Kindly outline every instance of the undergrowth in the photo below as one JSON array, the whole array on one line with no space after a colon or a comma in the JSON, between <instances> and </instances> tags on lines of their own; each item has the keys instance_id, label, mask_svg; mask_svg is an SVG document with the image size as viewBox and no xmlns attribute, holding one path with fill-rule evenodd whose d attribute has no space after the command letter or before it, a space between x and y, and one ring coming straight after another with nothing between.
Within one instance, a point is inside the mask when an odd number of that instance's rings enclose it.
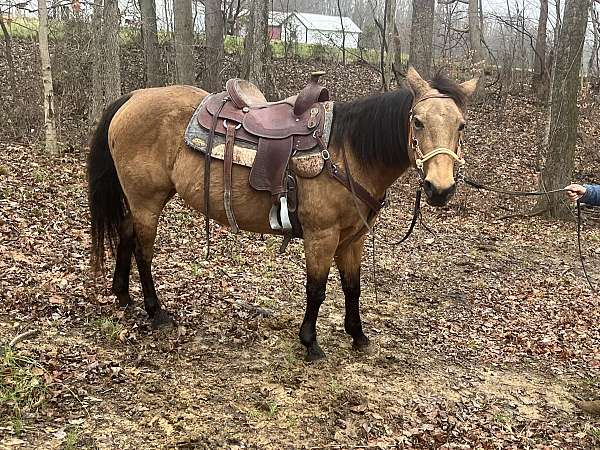
<instances>
[{"instance_id":1,"label":"undergrowth","mask_svg":"<svg viewBox=\"0 0 600 450\"><path fill-rule=\"evenodd\" d=\"M22 433L24 426L24 421L23 417L25 412L36 410L43 402L49 392L44 377L44 370L39 363L30 357L21 354L8 345L0 348L0 417L5 418L13 428L13 432L17 435Z\"/></svg>"}]
</instances>

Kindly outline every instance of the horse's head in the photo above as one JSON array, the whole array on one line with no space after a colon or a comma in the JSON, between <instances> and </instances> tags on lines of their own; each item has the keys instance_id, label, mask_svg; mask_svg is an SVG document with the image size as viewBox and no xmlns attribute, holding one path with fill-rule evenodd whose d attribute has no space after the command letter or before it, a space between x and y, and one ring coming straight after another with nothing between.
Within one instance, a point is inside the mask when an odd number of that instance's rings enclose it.
<instances>
[{"instance_id":1,"label":"horse's head","mask_svg":"<svg viewBox=\"0 0 600 450\"><path fill-rule=\"evenodd\" d=\"M420 173L428 203L435 206L445 206L456 190L454 165L463 163L461 154L462 134L466 124L463 110L467 98L473 94L477 86L478 79L476 78L458 85L443 79L429 83L422 78L414 68L410 67L407 73L407 81L414 94L414 98L409 121L409 154Z\"/></svg>"}]
</instances>

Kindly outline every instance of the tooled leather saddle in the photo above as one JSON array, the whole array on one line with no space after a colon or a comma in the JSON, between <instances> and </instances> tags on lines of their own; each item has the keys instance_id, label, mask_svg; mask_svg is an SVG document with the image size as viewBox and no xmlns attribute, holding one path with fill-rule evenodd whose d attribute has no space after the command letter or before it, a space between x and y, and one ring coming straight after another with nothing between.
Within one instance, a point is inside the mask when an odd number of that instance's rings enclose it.
<instances>
[{"instance_id":1,"label":"tooled leather saddle","mask_svg":"<svg viewBox=\"0 0 600 450\"><path fill-rule=\"evenodd\" d=\"M256 190L270 192L273 204L269 214L269 222L272 229L283 234L285 239L279 251L284 251L292 237L302 237L302 228L297 213L297 198L296 175L305 178L315 177L326 167L328 174L339 182L370 209L369 217L374 217L384 204L383 200L374 199L370 193L350 176L344 149L342 147L344 170L340 170L331 159L327 148L334 114L333 106L326 88L319 84L319 78L325 72L313 72L309 82L298 95L276 102L268 102L262 92L254 85L246 80L231 79L227 82L225 91L207 96L196 110L186 130L185 141L192 148L204 153L204 212L209 217L210 164L213 157L223 160L224 207L230 227L235 232L239 232L231 202L232 168L234 163L250 168L249 184ZM209 252L209 221L206 219L207 255Z\"/></svg>"},{"instance_id":2,"label":"tooled leather saddle","mask_svg":"<svg viewBox=\"0 0 600 450\"><path fill-rule=\"evenodd\" d=\"M302 237L302 230L296 214L296 197L290 198L291 190L295 195L295 178L289 169L290 158L294 155L312 150L322 145L321 137L325 126L325 103L330 99L327 89L319 84L319 78L325 72L314 72L309 82L298 95L276 102L268 102L262 92L251 82L239 79L229 79L224 92L212 94L203 101L195 115L197 124L207 132L205 155L205 210L208 216L208 202L210 162L215 141L224 141L224 205L230 227L235 232L239 231L231 203L231 181L234 146L248 144L256 148L256 155L251 166L249 184L256 190L270 192L273 203L269 217L271 228L283 232L287 241L293 237Z\"/></svg>"}]
</instances>

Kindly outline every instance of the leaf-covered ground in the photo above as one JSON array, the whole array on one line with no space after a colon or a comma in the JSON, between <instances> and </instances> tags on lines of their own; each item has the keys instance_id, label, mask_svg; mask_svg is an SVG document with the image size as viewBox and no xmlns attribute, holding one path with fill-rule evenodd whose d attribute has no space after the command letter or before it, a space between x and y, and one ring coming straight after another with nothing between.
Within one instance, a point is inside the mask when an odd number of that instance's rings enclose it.
<instances>
[{"instance_id":1,"label":"leaf-covered ground","mask_svg":"<svg viewBox=\"0 0 600 450\"><path fill-rule=\"evenodd\" d=\"M360 445L378 448L599 448L600 423L577 409L574 401L600 398L600 300L584 285L576 249L575 223L550 222L539 217L514 217L533 210L533 203L473 191L464 186L447 209L424 208L424 221L434 234L421 225L407 243L397 248L378 242L375 261L377 292L375 296L370 244L363 265L362 315L372 343L369 353L356 353L343 330L343 301L337 272L333 270L318 325L319 337L328 359L308 365L297 336L304 305L304 274L301 244L295 243L283 257L276 252L280 240L245 233L237 237L215 226L213 259L204 261L203 219L176 200L169 205L160 225L154 271L160 296L180 325L172 332L152 331L140 306L141 294L137 279L131 284L138 307L124 314L108 293L109 278L94 280L89 270L84 148L52 159L34 148L6 143L0 144L0 345L33 328L40 332L16 345L15 352L36 362L32 372L48 387L43 402L23 407L18 428L10 402L0 403L0 448L164 449L169 448L346 448ZM469 175L510 189L534 189L538 133L543 127L539 108L523 99L510 98L503 114L491 104L471 111L467 155ZM390 241L403 234L409 220L416 181L409 175L392 188L391 203L378 222L378 237ZM585 107L577 165L580 177L588 179L598 174L597 114L592 105ZM600 284L600 235L587 211L584 245L591 276ZM8 370L0 371L5 386L15 385ZM257 307L272 313L265 318Z\"/></svg>"}]
</instances>

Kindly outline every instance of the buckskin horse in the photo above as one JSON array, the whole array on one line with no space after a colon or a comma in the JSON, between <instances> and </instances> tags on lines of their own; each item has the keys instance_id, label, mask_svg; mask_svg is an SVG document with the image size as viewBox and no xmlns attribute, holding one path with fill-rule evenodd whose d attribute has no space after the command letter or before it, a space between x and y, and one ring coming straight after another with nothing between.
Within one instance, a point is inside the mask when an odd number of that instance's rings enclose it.
<instances>
[{"instance_id":1,"label":"buckskin horse","mask_svg":"<svg viewBox=\"0 0 600 450\"><path fill-rule=\"evenodd\" d=\"M363 331L359 310L360 268L367 228L363 219L372 224L388 189L411 165L419 168L428 203L435 206L445 206L455 191L455 164L459 159L465 116L466 102L476 88L477 78L460 84L440 76L428 82L410 67L407 73L408 87L348 102L334 104L330 140L321 153L328 169L311 178L297 177L297 216L302 227L306 264L306 310L299 334L301 343L306 347L308 361L325 357L317 341L316 325L319 309L324 300L329 271L334 260L339 270L345 301L345 330L352 338L354 348L363 349L370 343ZM269 213L273 205L272 196L249 186L250 168L235 163L227 181L222 160L213 159L209 177L205 181L205 157L187 146L183 138L187 125L198 106L209 94L199 88L188 86L170 86L137 90L120 98L106 109L91 139L87 166L92 238L92 264L95 268L104 267L106 245L112 250L116 260L112 288L121 308L130 304L129 283L132 255L136 261L142 287L145 309L155 327L173 322L158 300L151 270L158 219L165 205L176 193L194 209L206 214L204 195L208 192L209 217L221 224L230 224L223 198L226 181L230 183L230 204L234 211L236 224L240 229L261 234L281 234L270 226Z\"/></svg>"}]
</instances>

